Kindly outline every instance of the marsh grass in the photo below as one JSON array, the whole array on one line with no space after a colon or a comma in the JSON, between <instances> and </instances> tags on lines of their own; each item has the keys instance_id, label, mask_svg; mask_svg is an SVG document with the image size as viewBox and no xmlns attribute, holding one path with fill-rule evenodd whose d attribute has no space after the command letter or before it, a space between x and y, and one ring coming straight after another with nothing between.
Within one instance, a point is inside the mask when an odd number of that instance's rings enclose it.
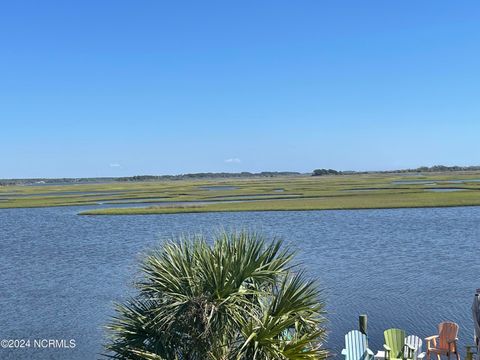
<instances>
[{"instance_id":1,"label":"marsh grass","mask_svg":"<svg viewBox=\"0 0 480 360\"><path fill-rule=\"evenodd\" d=\"M111 201L118 203L126 202L125 208L93 209L80 213L86 215L155 214L193 212L232 211L260 211L344 209L422 207L480 205L480 182L450 183L445 181L480 179L480 172L460 172L458 173L437 173L426 176L412 176L385 174L370 174L315 177L306 176L220 180L194 180L100 184L49 186L17 186L0 187L0 208L94 205ZM204 186L234 186L235 190L204 190ZM465 189L465 191L440 192L426 191L424 189L447 189L452 187ZM398 184L394 181L427 180L429 184ZM128 202L146 203L145 207L128 207ZM149 202L154 202L161 206L148 206ZM283 189L282 193L276 192L279 188Z\"/></svg>"}]
</instances>

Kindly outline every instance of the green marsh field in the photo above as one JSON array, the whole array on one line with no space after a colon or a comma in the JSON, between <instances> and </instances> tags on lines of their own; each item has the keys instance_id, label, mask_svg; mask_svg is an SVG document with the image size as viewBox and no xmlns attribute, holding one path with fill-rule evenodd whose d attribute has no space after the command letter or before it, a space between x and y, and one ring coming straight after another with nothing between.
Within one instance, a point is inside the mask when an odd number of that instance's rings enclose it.
<instances>
[{"instance_id":1,"label":"green marsh field","mask_svg":"<svg viewBox=\"0 0 480 360\"><path fill-rule=\"evenodd\" d=\"M122 215L179 213L185 212L254 211L311 210L422 207L434 207L480 205L480 172L444 172L446 173L410 174L365 174L322 176L287 176L283 177L239 179L183 180L149 182L115 182L98 184L23 186L0 186L0 208L10 208L87 205L99 207L86 210L79 209L80 215Z\"/></svg>"}]
</instances>

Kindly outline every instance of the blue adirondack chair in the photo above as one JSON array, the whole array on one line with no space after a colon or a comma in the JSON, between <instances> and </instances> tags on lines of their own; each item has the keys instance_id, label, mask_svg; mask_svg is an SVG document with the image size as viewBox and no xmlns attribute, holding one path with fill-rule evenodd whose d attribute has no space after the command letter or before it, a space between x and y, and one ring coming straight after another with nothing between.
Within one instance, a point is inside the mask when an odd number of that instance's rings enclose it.
<instances>
[{"instance_id":1,"label":"blue adirondack chair","mask_svg":"<svg viewBox=\"0 0 480 360\"><path fill-rule=\"evenodd\" d=\"M343 349L341 353L345 356L345 360L369 360L374 359L374 353L368 348L367 337L366 335L357 330L352 330L345 335L345 349Z\"/></svg>"}]
</instances>

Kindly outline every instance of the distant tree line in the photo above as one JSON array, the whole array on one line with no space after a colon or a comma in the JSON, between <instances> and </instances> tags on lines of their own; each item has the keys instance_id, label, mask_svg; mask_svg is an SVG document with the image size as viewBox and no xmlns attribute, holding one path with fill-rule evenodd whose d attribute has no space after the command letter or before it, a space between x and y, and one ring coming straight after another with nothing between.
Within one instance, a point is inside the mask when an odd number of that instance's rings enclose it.
<instances>
[{"instance_id":1,"label":"distant tree line","mask_svg":"<svg viewBox=\"0 0 480 360\"><path fill-rule=\"evenodd\" d=\"M316 176L333 175L339 175L343 174L343 172L331 169L315 169L312 174L312 176Z\"/></svg>"},{"instance_id":2,"label":"distant tree line","mask_svg":"<svg viewBox=\"0 0 480 360\"><path fill-rule=\"evenodd\" d=\"M290 176L295 175L302 175L298 172L265 172L253 173L249 172L231 173L221 172L219 173L207 172L205 173L194 173L190 174L170 175L140 175L129 177L122 177L114 179L117 181L152 181L171 180L194 179L217 178L238 178L261 177Z\"/></svg>"},{"instance_id":3,"label":"distant tree line","mask_svg":"<svg viewBox=\"0 0 480 360\"><path fill-rule=\"evenodd\" d=\"M415 169L397 170L391 172L396 172L400 173L405 172L445 172L466 171L476 171L480 170L480 166L452 166L436 165L431 167L423 166Z\"/></svg>"},{"instance_id":4,"label":"distant tree line","mask_svg":"<svg viewBox=\"0 0 480 360\"><path fill-rule=\"evenodd\" d=\"M440 172L445 172L468 171L476 171L480 170L480 166L452 166L437 165L429 167L425 166L411 169L390 170L384 171L340 171L332 169L316 169L312 172L312 176L338 175L355 174L385 173L417 173Z\"/></svg>"}]
</instances>

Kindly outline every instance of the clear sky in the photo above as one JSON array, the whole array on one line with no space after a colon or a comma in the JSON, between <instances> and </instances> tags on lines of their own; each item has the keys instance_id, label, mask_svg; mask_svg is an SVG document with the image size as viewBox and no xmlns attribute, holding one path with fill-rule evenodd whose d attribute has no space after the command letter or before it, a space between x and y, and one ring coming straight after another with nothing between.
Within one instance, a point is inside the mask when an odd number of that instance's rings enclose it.
<instances>
[{"instance_id":1,"label":"clear sky","mask_svg":"<svg viewBox=\"0 0 480 360\"><path fill-rule=\"evenodd\" d=\"M345 170L392 169L436 164L480 165L480 1L378 1L304 0L182 1L133 0L31 1L16 0L0 2L0 178L110 176L218 171L308 171L324 167Z\"/></svg>"}]
</instances>

